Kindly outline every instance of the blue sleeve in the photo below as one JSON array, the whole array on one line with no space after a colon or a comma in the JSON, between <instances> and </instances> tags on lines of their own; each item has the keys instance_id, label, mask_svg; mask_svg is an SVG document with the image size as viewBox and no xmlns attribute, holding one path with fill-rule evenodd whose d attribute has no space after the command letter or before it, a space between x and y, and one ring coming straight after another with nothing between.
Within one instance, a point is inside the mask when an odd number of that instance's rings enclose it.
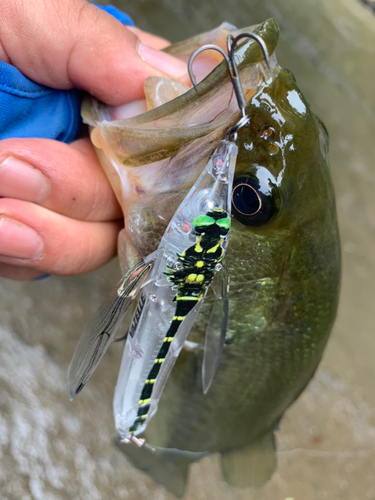
<instances>
[{"instance_id":1,"label":"blue sleeve","mask_svg":"<svg viewBox=\"0 0 375 500\"><path fill-rule=\"evenodd\" d=\"M0 139L13 138L42 138L53 139L68 143L74 140L79 134L81 127L80 106L81 108L82 93L77 90L60 91L36 83L26 77L12 65L0 61ZM125 25L135 25L129 16L110 5L104 7L97 5L97 7L106 11Z\"/></svg>"}]
</instances>

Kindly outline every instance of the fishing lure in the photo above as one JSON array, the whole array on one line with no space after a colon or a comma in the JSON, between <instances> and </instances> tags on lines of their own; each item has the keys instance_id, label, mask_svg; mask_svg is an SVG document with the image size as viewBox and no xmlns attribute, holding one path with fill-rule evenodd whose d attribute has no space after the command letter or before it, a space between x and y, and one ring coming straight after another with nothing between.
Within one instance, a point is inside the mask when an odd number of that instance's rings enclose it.
<instances>
[{"instance_id":1,"label":"fishing lure","mask_svg":"<svg viewBox=\"0 0 375 500\"><path fill-rule=\"evenodd\" d=\"M188 69L194 87L196 88L192 67L193 59L204 50L213 49L221 52L227 64L241 114L240 120L226 132L225 139L220 142L203 171L173 216L160 242L158 249L136 265L124 276L83 333L73 356L68 375L68 391L72 400L88 381L115 335L133 300L140 295L129 330L114 398L114 410L116 425L121 439L139 442L136 437L143 432L147 424L157 410L158 403L167 379L198 314L209 287L217 281L214 291L217 297L210 320L207 327L202 371L203 389L207 393L217 369L226 334L228 311L228 274L223 263L230 233L231 207L231 196L237 153L236 139L238 130L248 124L250 119L246 111L246 103L234 58L234 50L241 38L253 38L259 43L268 66L269 60L267 48L261 37L252 33L243 33L236 37L229 35L227 39L227 55L221 48L214 45L207 45L195 51L189 60Z\"/></svg>"},{"instance_id":2,"label":"fishing lure","mask_svg":"<svg viewBox=\"0 0 375 500\"><path fill-rule=\"evenodd\" d=\"M145 422L148 415L154 386L161 367L168 353L172 342L181 324L193 308L203 299L215 273L222 269L221 262L224 256L223 243L230 229L230 220L226 211L222 209L212 209L205 214L194 219L192 233L198 237L196 243L180 254L177 254L177 260L173 266L167 266L166 277L178 291L173 300L177 302L175 312L168 330L151 369L144 384L138 404L137 417L128 432L133 433Z\"/></svg>"}]
</instances>

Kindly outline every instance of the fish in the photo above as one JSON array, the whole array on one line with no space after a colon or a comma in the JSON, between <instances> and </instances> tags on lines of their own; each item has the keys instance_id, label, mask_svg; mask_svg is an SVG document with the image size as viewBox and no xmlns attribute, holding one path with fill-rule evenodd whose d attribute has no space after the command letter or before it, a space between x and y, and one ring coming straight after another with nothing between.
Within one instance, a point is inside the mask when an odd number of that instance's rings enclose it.
<instances>
[{"instance_id":1,"label":"fish","mask_svg":"<svg viewBox=\"0 0 375 500\"><path fill-rule=\"evenodd\" d=\"M157 409L140 436L147 441L140 447L117 440L116 445L134 464L178 497L182 497L187 486L189 466L208 454L219 453L222 473L227 484L236 487L262 486L271 476L277 464L275 433L286 409L296 400L312 378L323 354L337 312L341 271L340 245L333 188L328 161L328 134L323 124L314 114L300 90L292 73L278 65L274 53L278 37L278 26L272 19L251 28L264 39L271 55L272 69L265 68L259 48L251 41L243 42L236 55L242 84L245 92L250 123L237 132L238 153L231 193L231 213L230 236L223 261L229 277L227 327L219 364L209 390L205 394L202 379L202 366L205 353L205 335L216 303L215 293L208 290L197 317L166 381ZM124 210L125 228L119 238L119 253L123 273L128 272L141 260L156 251L171 218L193 184L228 127L239 119L225 67L222 63L198 84L198 92L191 90L144 114L123 120L111 120L111 110L92 100L87 101L83 113L91 127L91 137ZM182 55L183 45L179 44L178 51Z\"/></svg>"}]
</instances>

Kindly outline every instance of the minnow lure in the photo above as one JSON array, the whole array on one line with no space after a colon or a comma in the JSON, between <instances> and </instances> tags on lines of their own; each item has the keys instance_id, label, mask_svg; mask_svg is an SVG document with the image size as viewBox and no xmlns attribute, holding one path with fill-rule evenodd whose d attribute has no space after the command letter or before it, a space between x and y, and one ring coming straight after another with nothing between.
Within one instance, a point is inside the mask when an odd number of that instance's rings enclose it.
<instances>
[{"instance_id":1,"label":"minnow lure","mask_svg":"<svg viewBox=\"0 0 375 500\"><path fill-rule=\"evenodd\" d=\"M68 374L68 391L72 400L91 376L114 336L132 301L140 291L139 301L128 334L114 399L114 410L116 425L121 439L131 440L144 431L147 423L156 412L161 393L182 347L198 314L204 298L216 274L220 276L222 294L220 310L215 307L215 316L220 315L221 321L211 317L206 332L206 339L202 370L204 392L208 391L217 368L224 342L228 315L226 295L228 288L228 276L222 263L228 243L232 202L231 195L237 152L236 140L238 130L249 123L250 119L246 111L246 104L234 59L233 52L238 41L245 37L253 38L260 44L266 61L269 67L268 51L264 42L257 34L228 35L228 56L220 47L206 46L194 52L189 62L189 73L195 88L195 80L191 68L193 58L206 48L213 48L222 54L227 64L242 117L236 124L227 131L225 139L220 142L202 173L173 216L155 252L140 262L126 274L97 315L84 331L73 357Z\"/></svg>"},{"instance_id":2,"label":"minnow lure","mask_svg":"<svg viewBox=\"0 0 375 500\"><path fill-rule=\"evenodd\" d=\"M167 266L166 277L177 289L177 294L173 300L177 302L174 316L153 365L143 387L139 402L139 407L136 420L129 430L133 434L146 420L150 406L152 391L162 364L169 350L172 341L182 322L188 314L204 296L216 273L222 269L222 262L224 255L223 242L230 229L230 219L227 212L221 209L213 209L202 216L198 216L193 222L193 232L197 237L197 242L179 255L173 267Z\"/></svg>"},{"instance_id":3,"label":"minnow lure","mask_svg":"<svg viewBox=\"0 0 375 500\"><path fill-rule=\"evenodd\" d=\"M148 422L155 413L165 384L202 305L206 293L216 274L225 296L228 285L223 260L228 243L231 207L231 190L238 147L231 141L225 140L220 142L208 164L176 212L168 226L155 253L155 260L148 284L142 287L138 310L134 316L129 331L114 397L114 410L116 425L121 438L129 439L142 433ZM225 309L225 300L219 300L222 305L218 314L222 318L216 328L208 328L207 352L204 357L202 369L204 391L208 390L217 367L225 337L227 313Z\"/></svg>"},{"instance_id":4,"label":"minnow lure","mask_svg":"<svg viewBox=\"0 0 375 500\"><path fill-rule=\"evenodd\" d=\"M116 424L122 438L141 433L145 426L146 414L148 419L155 413L162 390L177 357L200 309L205 295L216 273L221 275L223 296L219 328L208 327L207 351L202 367L204 391L208 390L217 367L225 337L227 314L225 297L228 279L222 262L227 247L230 225L231 201L231 191L237 154L237 145L229 140L223 140L219 144L204 170L172 218L161 240L158 249L131 269L120 281L83 333L73 356L68 373L68 389L71 400L79 393L87 382L113 339L126 313L135 297L140 294L139 301L130 326L114 399L114 409Z\"/></svg>"}]
</instances>

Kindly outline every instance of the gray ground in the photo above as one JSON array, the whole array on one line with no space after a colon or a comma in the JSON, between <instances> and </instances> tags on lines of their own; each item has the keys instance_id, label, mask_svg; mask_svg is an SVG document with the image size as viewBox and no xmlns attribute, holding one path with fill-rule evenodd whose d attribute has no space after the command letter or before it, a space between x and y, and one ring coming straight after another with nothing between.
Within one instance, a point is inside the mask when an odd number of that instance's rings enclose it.
<instances>
[{"instance_id":1,"label":"gray ground","mask_svg":"<svg viewBox=\"0 0 375 500\"><path fill-rule=\"evenodd\" d=\"M274 16L281 28L278 57L281 64L293 70L301 89L326 124L331 136L331 164L336 192L342 242L344 271L339 315L322 363L314 379L297 403L287 413L278 432L279 467L272 480L261 490L229 490L222 481L216 457L208 458L193 466L186 500L204 499L311 500L375 500L375 341L373 316L375 289L375 204L374 199L375 177L375 113L375 20L370 11L355 0L219 0L135 0L125 7L141 27L175 40L209 29L226 20L240 26L253 24ZM54 278L39 283L0 282L0 499L5 500L125 499L132 500L159 500L173 498L149 478L133 469L113 445L112 396L122 349L112 347L86 389L73 404L67 400L65 384L67 367L79 335L118 276L117 264L113 263L98 272L78 278Z\"/></svg>"}]
</instances>

